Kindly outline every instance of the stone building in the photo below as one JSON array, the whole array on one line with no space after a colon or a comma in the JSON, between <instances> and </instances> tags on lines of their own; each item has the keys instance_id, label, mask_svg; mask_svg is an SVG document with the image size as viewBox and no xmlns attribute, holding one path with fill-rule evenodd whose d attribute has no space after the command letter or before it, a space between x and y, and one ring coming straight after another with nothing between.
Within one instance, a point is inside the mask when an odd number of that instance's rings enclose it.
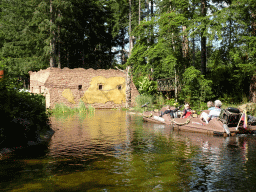
<instances>
[{"instance_id":1,"label":"stone building","mask_svg":"<svg viewBox=\"0 0 256 192\"><path fill-rule=\"evenodd\" d=\"M61 69L57 68L49 68L35 72L29 71L30 77L30 93L37 93L45 95L46 99L46 108L53 108L56 103L63 103L70 107L77 107L81 99L86 105L90 105L96 108L117 108L126 106L126 71L123 71L111 69L107 70L101 69L96 70L92 69L87 69L79 68L73 69L65 68ZM135 86L133 82L131 84L131 105L135 107L135 97L139 95L138 91Z\"/></svg>"}]
</instances>

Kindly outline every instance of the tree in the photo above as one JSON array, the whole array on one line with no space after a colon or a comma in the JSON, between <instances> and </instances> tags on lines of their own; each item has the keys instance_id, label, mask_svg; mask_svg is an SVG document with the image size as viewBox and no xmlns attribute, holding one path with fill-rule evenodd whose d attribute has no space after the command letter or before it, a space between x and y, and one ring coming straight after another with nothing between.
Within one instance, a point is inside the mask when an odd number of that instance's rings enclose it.
<instances>
[{"instance_id":1,"label":"tree","mask_svg":"<svg viewBox=\"0 0 256 192\"><path fill-rule=\"evenodd\" d=\"M1 6L2 10L0 23L1 27L1 59L3 63L7 65L7 70L10 75L21 76L26 75L29 70L37 70L46 66L47 66L47 58L44 53L44 48L46 44L45 39L46 38L45 33L40 33L39 26L35 24L37 21L33 19L37 13L34 8L40 5L39 1L11 0L3 0Z\"/></svg>"}]
</instances>

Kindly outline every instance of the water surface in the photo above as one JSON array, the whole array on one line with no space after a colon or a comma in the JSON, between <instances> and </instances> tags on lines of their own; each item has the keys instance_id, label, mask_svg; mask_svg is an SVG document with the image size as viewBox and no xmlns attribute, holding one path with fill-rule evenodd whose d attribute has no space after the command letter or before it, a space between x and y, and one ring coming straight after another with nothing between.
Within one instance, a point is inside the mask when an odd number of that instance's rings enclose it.
<instances>
[{"instance_id":1,"label":"water surface","mask_svg":"<svg viewBox=\"0 0 256 192\"><path fill-rule=\"evenodd\" d=\"M52 127L56 131L49 145L45 147L35 147L28 150L18 151L7 158L2 156L0 171L0 190L5 191L129 191L253 191L256 186L254 182L256 175L254 171L256 167L256 159L255 147L256 137L243 135L228 138L208 136L203 134L173 131L171 127L143 122L141 116L130 114L126 111L112 110L96 110L94 114L52 117Z\"/></svg>"}]
</instances>

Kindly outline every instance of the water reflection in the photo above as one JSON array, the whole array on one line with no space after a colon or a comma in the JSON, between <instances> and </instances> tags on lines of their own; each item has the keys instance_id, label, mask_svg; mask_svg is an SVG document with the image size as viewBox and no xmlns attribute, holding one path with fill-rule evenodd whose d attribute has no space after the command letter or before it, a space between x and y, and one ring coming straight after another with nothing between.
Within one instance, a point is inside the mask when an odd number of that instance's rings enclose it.
<instances>
[{"instance_id":1,"label":"water reflection","mask_svg":"<svg viewBox=\"0 0 256 192\"><path fill-rule=\"evenodd\" d=\"M1 187L4 191L117 191L125 190L130 191L231 191L242 190L249 191L255 187L253 181L256 177L254 172L255 164L255 137L244 136L225 138L185 132L178 132L167 126L147 123L143 123L141 116L129 115L126 111L104 110L99 110L87 116L77 115L59 118L52 118L53 128L56 131L48 147L39 149L37 148L33 151L24 151L18 152L9 158L0 161L1 165L0 171Z\"/></svg>"}]
</instances>

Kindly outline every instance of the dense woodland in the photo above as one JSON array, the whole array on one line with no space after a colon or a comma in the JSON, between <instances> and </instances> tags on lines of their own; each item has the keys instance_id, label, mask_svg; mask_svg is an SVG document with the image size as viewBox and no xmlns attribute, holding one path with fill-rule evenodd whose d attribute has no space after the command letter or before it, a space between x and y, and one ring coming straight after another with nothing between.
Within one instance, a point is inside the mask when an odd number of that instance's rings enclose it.
<instances>
[{"instance_id":1,"label":"dense woodland","mask_svg":"<svg viewBox=\"0 0 256 192\"><path fill-rule=\"evenodd\" d=\"M182 88L178 93L178 99L193 102L211 99L220 98L228 102L238 102L245 98L249 98L249 87L251 79L255 72L256 60L256 0L215 0L209 1L203 0L61 0L0 0L0 68L4 68L9 76L28 76L28 71L43 69L49 67L57 67L107 69L117 66L124 69L131 65L135 84L143 95L156 93L156 80L163 78L176 78L177 82Z\"/></svg>"}]
</instances>

